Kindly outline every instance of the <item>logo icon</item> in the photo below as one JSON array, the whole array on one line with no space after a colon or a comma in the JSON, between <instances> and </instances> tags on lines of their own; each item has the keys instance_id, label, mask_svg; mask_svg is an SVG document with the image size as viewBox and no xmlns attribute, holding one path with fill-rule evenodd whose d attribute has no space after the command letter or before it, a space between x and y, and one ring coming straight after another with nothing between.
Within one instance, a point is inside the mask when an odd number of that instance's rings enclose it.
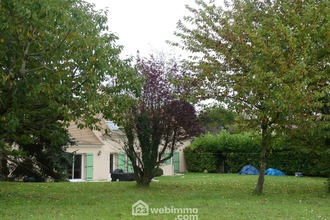
<instances>
[{"instance_id":1,"label":"logo icon","mask_svg":"<svg viewBox=\"0 0 330 220\"><path fill-rule=\"evenodd\" d=\"M141 200L138 201L132 205L132 215L135 216L144 216L149 215L149 207L146 203Z\"/></svg>"}]
</instances>

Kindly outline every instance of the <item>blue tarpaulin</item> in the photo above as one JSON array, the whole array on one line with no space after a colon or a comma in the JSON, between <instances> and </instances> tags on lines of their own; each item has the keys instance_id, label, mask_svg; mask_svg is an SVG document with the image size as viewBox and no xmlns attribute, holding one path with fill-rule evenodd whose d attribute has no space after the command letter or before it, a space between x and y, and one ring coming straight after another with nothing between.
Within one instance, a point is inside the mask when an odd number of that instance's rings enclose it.
<instances>
[{"instance_id":1,"label":"blue tarpaulin","mask_svg":"<svg viewBox=\"0 0 330 220\"><path fill-rule=\"evenodd\" d=\"M271 168L270 168L265 171L265 175L280 176L285 176L285 174L279 170Z\"/></svg>"},{"instance_id":2,"label":"blue tarpaulin","mask_svg":"<svg viewBox=\"0 0 330 220\"><path fill-rule=\"evenodd\" d=\"M259 175L259 171L254 167L251 165L248 165L244 166L238 174L245 175Z\"/></svg>"}]
</instances>

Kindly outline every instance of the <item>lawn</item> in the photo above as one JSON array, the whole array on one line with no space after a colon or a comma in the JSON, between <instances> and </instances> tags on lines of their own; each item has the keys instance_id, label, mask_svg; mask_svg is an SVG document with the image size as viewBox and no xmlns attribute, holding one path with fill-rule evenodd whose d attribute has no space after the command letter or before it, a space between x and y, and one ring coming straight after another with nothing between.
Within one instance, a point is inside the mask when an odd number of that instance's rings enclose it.
<instances>
[{"instance_id":1,"label":"lawn","mask_svg":"<svg viewBox=\"0 0 330 220\"><path fill-rule=\"evenodd\" d=\"M330 219L330 197L326 190L326 178L294 177L290 176L280 177L266 176L263 196L251 195L257 180L257 176L243 176L235 174L200 174L187 173L181 176L156 178L159 182L152 182L150 189L137 188L134 182L88 182L72 183L68 182L54 183L33 183L11 182L0 182L0 219L174 219L178 217L184 219L194 219L196 214L179 216L181 213L171 214L151 213L151 209L158 208L171 209L188 208L198 210L198 219ZM149 205L150 211L148 216L132 216L132 205L140 199Z\"/></svg>"}]
</instances>

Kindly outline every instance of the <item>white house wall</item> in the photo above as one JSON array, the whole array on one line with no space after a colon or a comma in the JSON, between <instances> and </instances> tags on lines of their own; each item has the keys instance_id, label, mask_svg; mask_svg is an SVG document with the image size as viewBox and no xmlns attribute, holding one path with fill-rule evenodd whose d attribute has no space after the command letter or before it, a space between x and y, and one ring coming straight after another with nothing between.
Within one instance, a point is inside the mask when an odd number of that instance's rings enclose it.
<instances>
[{"instance_id":1,"label":"white house wall","mask_svg":"<svg viewBox=\"0 0 330 220\"><path fill-rule=\"evenodd\" d=\"M73 147L69 147L67 151L70 152L75 152L76 154L80 154L84 156L85 159L86 158L86 154L91 153L93 154L93 181L109 181L110 179L109 175L110 171L110 153L109 149L105 146L99 147L88 146L84 146L80 145L80 146ZM84 158L83 172L83 180L87 179L86 178L86 161ZM101 151L101 155L98 155L100 151Z\"/></svg>"},{"instance_id":2,"label":"white house wall","mask_svg":"<svg viewBox=\"0 0 330 220\"><path fill-rule=\"evenodd\" d=\"M115 154L115 164L114 169L117 169L118 163L118 153L124 152L123 148L123 141L122 134L114 132L112 133L111 137L107 136L102 131L92 130L94 131L89 130L89 134L84 128L86 134L91 136L95 135L93 141L98 144L81 144L78 140L77 146L68 147L67 152L76 152L76 154L81 154L85 156L89 153L93 153L93 181L110 181L110 154ZM179 172L186 172L187 168L183 152L183 149L191 143L189 140L180 145L176 152L179 152ZM163 164L161 167L163 170L164 175L173 175L173 160L171 159L171 164ZM80 131L77 131L77 128L71 127L75 135L79 134L78 138L83 137L85 134L80 134ZM86 159L84 166L83 177L86 177ZM92 141L92 138L87 139Z\"/></svg>"}]
</instances>

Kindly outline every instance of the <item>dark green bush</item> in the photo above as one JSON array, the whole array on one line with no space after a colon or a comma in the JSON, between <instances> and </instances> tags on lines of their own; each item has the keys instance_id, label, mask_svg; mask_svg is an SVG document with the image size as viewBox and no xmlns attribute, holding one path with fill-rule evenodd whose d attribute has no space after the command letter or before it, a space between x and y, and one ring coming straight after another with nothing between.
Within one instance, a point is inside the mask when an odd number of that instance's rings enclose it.
<instances>
[{"instance_id":1,"label":"dark green bush","mask_svg":"<svg viewBox=\"0 0 330 220\"><path fill-rule=\"evenodd\" d=\"M215 136L210 134L206 134L196 138L195 139L191 146L192 149L200 147L204 149L207 152L217 153L218 152L252 152L259 151L260 148L257 140L259 137L258 135L250 133L236 134L231 134L227 131L223 131Z\"/></svg>"},{"instance_id":2,"label":"dark green bush","mask_svg":"<svg viewBox=\"0 0 330 220\"><path fill-rule=\"evenodd\" d=\"M251 153L243 152L241 153L228 153L227 156L226 161L230 168L230 171L233 173L237 173L246 165L251 165L259 169L260 158L260 154L258 153Z\"/></svg>"},{"instance_id":3,"label":"dark green bush","mask_svg":"<svg viewBox=\"0 0 330 220\"><path fill-rule=\"evenodd\" d=\"M192 145L188 146L184 151L189 172L202 172L206 169L209 172L218 172L221 158L218 156L223 154L225 162L230 166L230 170L233 174L239 172L244 166L249 164L254 166L259 170L260 158L260 146L258 140L259 137L250 133L236 134L231 134L227 132L223 132L215 136L208 134L196 138ZM282 141L273 146L274 150L270 154L268 158L267 165L268 168L274 168L282 171L287 175L293 175L297 172L303 172L303 175L310 176L329 176L329 154L318 155L311 153L303 153L291 150L286 143Z\"/></svg>"},{"instance_id":4,"label":"dark green bush","mask_svg":"<svg viewBox=\"0 0 330 220\"><path fill-rule=\"evenodd\" d=\"M292 152L286 151L275 151L268 157L267 166L268 168L272 168L280 170L287 175L293 175L297 172L303 172L303 175L310 176L329 176L329 167L324 163L319 162L327 160L321 156L313 154L300 154ZM245 165L249 164L254 166L259 169L260 159L260 153L231 153L227 155L227 160L226 160L230 167L231 172L236 173L240 171Z\"/></svg>"},{"instance_id":5,"label":"dark green bush","mask_svg":"<svg viewBox=\"0 0 330 220\"><path fill-rule=\"evenodd\" d=\"M155 177L160 176L164 175L163 174L163 170L162 169L158 167L159 168L155 168L154 171L154 175Z\"/></svg>"},{"instance_id":6,"label":"dark green bush","mask_svg":"<svg viewBox=\"0 0 330 220\"><path fill-rule=\"evenodd\" d=\"M192 145L191 145L184 150L186 160L189 172L203 172L205 169L209 172L219 172L220 166L224 162L226 162L227 155L231 152L248 152L255 151L259 150L259 146L255 140L256 137L249 133L239 134L231 134L225 131L215 136L208 134L202 136L195 139ZM238 166L244 162L242 161Z\"/></svg>"},{"instance_id":7,"label":"dark green bush","mask_svg":"<svg viewBox=\"0 0 330 220\"><path fill-rule=\"evenodd\" d=\"M203 149L199 148L192 149L188 147L184 149L184 153L188 168L189 173L190 172L202 172L205 170L212 173L217 172L218 168L218 162L217 157L213 153L207 152Z\"/></svg>"}]
</instances>

